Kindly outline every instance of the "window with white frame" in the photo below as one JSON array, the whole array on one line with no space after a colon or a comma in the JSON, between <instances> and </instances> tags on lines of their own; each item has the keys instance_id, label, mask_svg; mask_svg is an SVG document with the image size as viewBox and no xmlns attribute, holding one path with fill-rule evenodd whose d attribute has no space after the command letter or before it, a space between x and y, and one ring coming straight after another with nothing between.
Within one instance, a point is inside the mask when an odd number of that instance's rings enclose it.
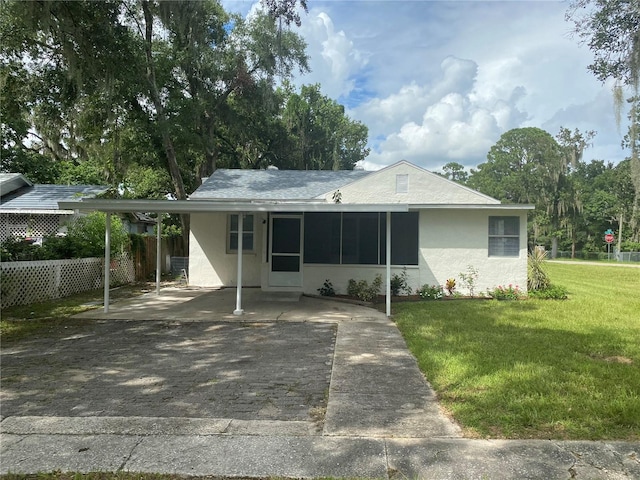
<instances>
[{"instance_id":1,"label":"window with white frame","mask_svg":"<svg viewBox=\"0 0 640 480\"><path fill-rule=\"evenodd\" d=\"M491 257L518 257L520 248L520 218L516 216L489 216L489 236L488 255Z\"/></svg>"},{"instance_id":2,"label":"window with white frame","mask_svg":"<svg viewBox=\"0 0 640 480\"><path fill-rule=\"evenodd\" d=\"M238 249L239 221L239 214L228 214L227 233L227 253L237 253ZM243 225L243 252L255 252L254 237L254 216L250 214L244 215Z\"/></svg>"}]
</instances>

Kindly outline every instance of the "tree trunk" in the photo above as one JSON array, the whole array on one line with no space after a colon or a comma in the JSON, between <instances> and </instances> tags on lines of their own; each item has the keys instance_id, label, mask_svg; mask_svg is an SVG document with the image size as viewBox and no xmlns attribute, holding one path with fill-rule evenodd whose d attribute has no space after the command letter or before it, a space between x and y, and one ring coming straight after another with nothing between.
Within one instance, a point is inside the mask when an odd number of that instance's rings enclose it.
<instances>
[{"instance_id":1,"label":"tree trunk","mask_svg":"<svg viewBox=\"0 0 640 480\"><path fill-rule=\"evenodd\" d=\"M558 246L558 238L555 236L554 236L550 239L552 240L551 257L553 259L557 258Z\"/></svg>"},{"instance_id":2,"label":"tree trunk","mask_svg":"<svg viewBox=\"0 0 640 480\"><path fill-rule=\"evenodd\" d=\"M145 34L146 76L149 88L149 92L156 111L157 123L161 133L168 167L177 200L186 200L187 197L173 142L168 130L167 122L155 75L155 68L152 53L153 19L148 0L143 0L141 4L144 13L145 25ZM183 247L188 248L189 229L190 225L188 214L181 214L180 218L182 230Z\"/></svg>"}]
</instances>

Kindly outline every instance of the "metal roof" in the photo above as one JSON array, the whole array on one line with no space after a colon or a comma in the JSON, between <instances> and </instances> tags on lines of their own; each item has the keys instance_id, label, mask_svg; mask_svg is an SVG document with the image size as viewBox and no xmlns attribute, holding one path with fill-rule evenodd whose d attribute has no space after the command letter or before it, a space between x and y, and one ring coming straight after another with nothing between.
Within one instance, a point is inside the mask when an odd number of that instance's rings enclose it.
<instances>
[{"instance_id":1,"label":"metal roof","mask_svg":"<svg viewBox=\"0 0 640 480\"><path fill-rule=\"evenodd\" d=\"M85 198L75 200L60 202L60 208L73 210L90 211L94 210L106 212L126 212L137 211L141 212L174 213L236 212L387 212L399 212L408 211L408 205L399 203L389 204L350 204L300 201L296 202L269 201L235 202L223 202L208 200L155 200L103 199Z\"/></svg>"},{"instance_id":2,"label":"metal roof","mask_svg":"<svg viewBox=\"0 0 640 480\"><path fill-rule=\"evenodd\" d=\"M308 200L315 199L366 176L372 172L361 170L324 171L320 170L260 170L218 169L189 197L193 199L258 200Z\"/></svg>"},{"instance_id":3,"label":"metal roof","mask_svg":"<svg viewBox=\"0 0 640 480\"><path fill-rule=\"evenodd\" d=\"M61 213L57 202L65 201L69 201L87 196L94 196L106 191L107 187L92 185L65 185L37 184L32 186L25 186L2 196L0 203L0 212L5 213Z\"/></svg>"},{"instance_id":4,"label":"metal roof","mask_svg":"<svg viewBox=\"0 0 640 480\"><path fill-rule=\"evenodd\" d=\"M19 173L0 173L0 196L4 196L20 188L33 185L29 180Z\"/></svg>"}]
</instances>

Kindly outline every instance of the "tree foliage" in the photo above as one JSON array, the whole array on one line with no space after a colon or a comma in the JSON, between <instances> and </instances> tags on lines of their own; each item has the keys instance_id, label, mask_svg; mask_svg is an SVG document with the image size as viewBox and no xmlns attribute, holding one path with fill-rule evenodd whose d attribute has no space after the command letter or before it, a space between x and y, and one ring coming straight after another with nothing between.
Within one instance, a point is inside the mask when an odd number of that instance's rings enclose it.
<instances>
[{"instance_id":1,"label":"tree foliage","mask_svg":"<svg viewBox=\"0 0 640 480\"><path fill-rule=\"evenodd\" d=\"M131 197L161 198L168 194L182 200L218 167L261 168L272 163L289 168L350 168L366 155L367 127L347 118L342 107L319 93L319 86L304 87L301 93L277 87L295 73L309 70L304 41L288 25L301 23L300 13L306 10L305 0L264 0L264 9L244 18L227 13L217 0L190 2L147 0L62 1L32 2L4 1L0 25L0 59L3 114L1 121L2 157L10 160L4 168L18 169L34 179L70 183L109 183ZM188 233L188 218L182 217L182 232ZM304 122L295 115L306 111ZM292 106L297 100L301 109L296 112ZM300 161L291 149L305 157Z\"/></svg>"},{"instance_id":2,"label":"tree foliage","mask_svg":"<svg viewBox=\"0 0 640 480\"><path fill-rule=\"evenodd\" d=\"M640 0L573 0L565 17L574 24L574 31L589 47L594 55L594 62L587 68L602 82L611 79L615 82L614 95L619 124L624 102L624 88L630 89L632 93L628 99L630 124L627 140L623 143L631 149L631 158L630 175L635 191L635 196L631 223L636 229L640 224L640 152L638 148L638 140L640 133L639 124L637 118L640 114Z\"/></svg>"}]
</instances>

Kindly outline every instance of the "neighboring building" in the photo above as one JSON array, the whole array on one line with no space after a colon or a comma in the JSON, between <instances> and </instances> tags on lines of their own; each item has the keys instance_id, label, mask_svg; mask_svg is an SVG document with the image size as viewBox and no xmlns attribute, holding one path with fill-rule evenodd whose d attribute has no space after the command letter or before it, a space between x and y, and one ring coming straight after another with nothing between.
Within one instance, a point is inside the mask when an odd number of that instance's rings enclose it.
<instances>
[{"instance_id":1,"label":"neighboring building","mask_svg":"<svg viewBox=\"0 0 640 480\"><path fill-rule=\"evenodd\" d=\"M64 231L64 225L74 217L74 210L63 210L58 208L58 202L72 200L87 196L95 196L106 191L108 187L91 185L64 185L34 184L21 174L15 173L0 173L0 243L10 237L23 238L31 238L35 241L41 241L43 237L56 234Z\"/></svg>"},{"instance_id":2,"label":"neighboring building","mask_svg":"<svg viewBox=\"0 0 640 480\"><path fill-rule=\"evenodd\" d=\"M444 284L448 278L457 278L472 265L479 273L475 291L492 289L499 285L512 284L527 290L527 212L534 206L506 204L406 162L402 161L376 172L359 170L339 171L228 170L220 168L192 194L186 204L192 202L189 265L189 283L198 286L236 286L238 276L237 253L241 229L243 249L242 284L269 290L299 291L315 295L326 279L330 280L338 293L345 293L349 279L370 281L379 273L386 279L387 218L391 218L391 273L400 273L405 266L413 290L425 284Z\"/></svg>"},{"instance_id":3,"label":"neighboring building","mask_svg":"<svg viewBox=\"0 0 640 480\"><path fill-rule=\"evenodd\" d=\"M121 214L124 227L129 234L140 234L153 235L155 227L157 223L156 219L144 213L135 212L133 213Z\"/></svg>"}]
</instances>

